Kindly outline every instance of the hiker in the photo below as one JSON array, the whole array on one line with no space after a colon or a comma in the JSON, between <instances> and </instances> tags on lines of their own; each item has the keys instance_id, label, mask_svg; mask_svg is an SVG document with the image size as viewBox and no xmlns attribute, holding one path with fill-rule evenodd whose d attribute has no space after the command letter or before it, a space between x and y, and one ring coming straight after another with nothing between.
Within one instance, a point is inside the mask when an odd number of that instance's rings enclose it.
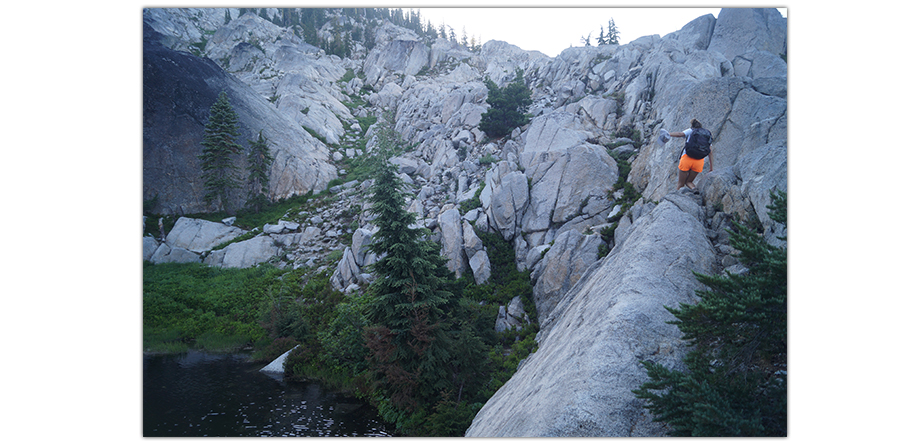
<instances>
[{"instance_id":1,"label":"hiker","mask_svg":"<svg viewBox=\"0 0 900 444\"><path fill-rule=\"evenodd\" d=\"M678 167L679 171L678 180L676 190L686 187L691 191L698 195L699 191L693 181L703 169L705 156L709 156L710 162L710 167L709 172L713 172L713 158L710 146L711 134L701 124L697 119L691 119L691 128L686 129L682 132L677 132L667 133L672 137L686 137L686 141ZM692 135L696 137L691 138Z\"/></svg>"}]
</instances>

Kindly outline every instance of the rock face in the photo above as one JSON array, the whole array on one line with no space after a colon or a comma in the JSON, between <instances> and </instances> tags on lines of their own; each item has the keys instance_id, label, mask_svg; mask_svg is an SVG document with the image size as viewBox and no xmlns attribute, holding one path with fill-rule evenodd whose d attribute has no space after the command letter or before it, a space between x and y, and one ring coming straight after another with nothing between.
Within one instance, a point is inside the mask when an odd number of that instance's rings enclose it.
<instances>
[{"instance_id":1,"label":"rock face","mask_svg":"<svg viewBox=\"0 0 900 444\"><path fill-rule=\"evenodd\" d=\"M633 232L624 243L617 246L608 258L592 267L560 303L543 325L539 349L524 362L513 376L483 407L466 433L467 437L648 436L660 436L663 432L659 424L653 422L631 391L647 379L639 360L652 360L670 367L678 366L684 353L677 327L665 323L675 318L663 307L695 302L694 291L701 287L690 272L713 273L717 255L705 233L700 206L689 197L673 194L666 196L656 208L637 222Z\"/></svg>"},{"instance_id":2,"label":"rock face","mask_svg":"<svg viewBox=\"0 0 900 444\"><path fill-rule=\"evenodd\" d=\"M204 189L198 157L210 108L221 91L225 91L239 118L240 135L237 141L245 147L262 130L274 159L270 176L271 198L282 198L324 189L329 181L337 177L335 167L328 162L328 150L324 145L306 132L297 122L288 118L254 90L223 70L210 60L170 49L160 44L162 37L145 21L144 30L143 93L143 194L145 202L156 199L157 204L153 211L159 214L201 213L210 210L203 202ZM247 191L235 192L235 205L240 205ZM245 154L234 162L242 171L246 165Z\"/></svg>"},{"instance_id":3,"label":"rock face","mask_svg":"<svg viewBox=\"0 0 900 444\"><path fill-rule=\"evenodd\" d=\"M245 231L239 228L200 219L194 219L185 217L181 217L176 222L171 231L166 238L166 243L173 247L179 247L197 253L201 253L209 251L214 247L242 235Z\"/></svg>"},{"instance_id":4,"label":"rock face","mask_svg":"<svg viewBox=\"0 0 900 444\"><path fill-rule=\"evenodd\" d=\"M248 240L231 244L223 249L211 253L204 261L205 264L229 268L247 268L267 261L274 256L278 255L281 251L272 237L264 235L260 235Z\"/></svg>"},{"instance_id":5,"label":"rock face","mask_svg":"<svg viewBox=\"0 0 900 444\"><path fill-rule=\"evenodd\" d=\"M200 255L180 247L173 247L167 244L163 244L158 246L150 256L149 261L153 263L187 263L200 262L201 260Z\"/></svg>"},{"instance_id":6,"label":"rock face","mask_svg":"<svg viewBox=\"0 0 900 444\"><path fill-rule=\"evenodd\" d=\"M598 260L598 250L603 241L599 234L583 235L574 230L569 230L560 235L546 253L544 258L536 265L532 274L534 283L533 294L539 322L542 326L549 315L557 305L559 300L573 287L587 269Z\"/></svg>"},{"instance_id":7,"label":"rock face","mask_svg":"<svg viewBox=\"0 0 900 444\"><path fill-rule=\"evenodd\" d=\"M499 312L495 324L495 331L499 333L511 329L521 330L522 327L530 322L530 320L525 310L521 296L516 296L507 305L499 307Z\"/></svg>"},{"instance_id":8,"label":"rock face","mask_svg":"<svg viewBox=\"0 0 900 444\"><path fill-rule=\"evenodd\" d=\"M766 214L769 201L768 192L774 189L786 190L786 174L787 104L786 100L787 64L781 57L786 54L786 20L774 9L722 9L717 20L709 16L696 19L679 32L668 35L661 41L659 50L648 54L637 78L651 79L640 88L634 89L634 94L643 95L653 91L653 105L647 116L655 133L662 128L677 131L689 127L690 118L697 118L713 135L712 149L715 169L711 174L701 174L697 182L705 191L711 182L717 182L715 194L706 194L711 205L721 203L742 217L754 212L770 232L774 227ZM645 198L657 200L675 188L677 173L674 167L681 153L683 139L675 139L662 146L654 144L642 150L633 165L629 180L642 190ZM733 172L766 157L771 175L758 170L740 178ZM708 45L704 47L705 37L710 22L714 23ZM733 180L741 185L726 188L720 183Z\"/></svg>"}]
</instances>

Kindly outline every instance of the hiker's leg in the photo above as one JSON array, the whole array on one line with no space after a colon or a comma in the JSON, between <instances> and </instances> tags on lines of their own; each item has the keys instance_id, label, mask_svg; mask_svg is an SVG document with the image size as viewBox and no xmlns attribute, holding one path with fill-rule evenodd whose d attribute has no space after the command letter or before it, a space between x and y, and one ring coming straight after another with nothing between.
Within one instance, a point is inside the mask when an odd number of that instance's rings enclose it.
<instances>
[{"instance_id":1,"label":"hiker's leg","mask_svg":"<svg viewBox=\"0 0 900 444\"><path fill-rule=\"evenodd\" d=\"M697 177L699 173L695 171L691 170L692 171L685 172L686 180L684 185L689 187L689 188L693 190L696 189L696 185L692 181Z\"/></svg>"},{"instance_id":2,"label":"hiker's leg","mask_svg":"<svg viewBox=\"0 0 900 444\"><path fill-rule=\"evenodd\" d=\"M678 173L678 181L677 185L676 190L679 190L686 185L687 179L689 175L689 171L683 171L679 170Z\"/></svg>"},{"instance_id":3,"label":"hiker's leg","mask_svg":"<svg viewBox=\"0 0 900 444\"><path fill-rule=\"evenodd\" d=\"M696 186L693 182L694 180L703 169L704 163L704 159L690 159L690 163L689 168L683 168L689 170L686 179L685 185L692 190L696 190Z\"/></svg>"},{"instance_id":4,"label":"hiker's leg","mask_svg":"<svg viewBox=\"0 0 900 444\"><path fill-rule=\"evenodd\" d=\"M685 155L682 155L679 161L678 170L678 181L676 191L684 187L687 181L689 170L690 172L690 158Z\"/></svg>"}]
</instances>

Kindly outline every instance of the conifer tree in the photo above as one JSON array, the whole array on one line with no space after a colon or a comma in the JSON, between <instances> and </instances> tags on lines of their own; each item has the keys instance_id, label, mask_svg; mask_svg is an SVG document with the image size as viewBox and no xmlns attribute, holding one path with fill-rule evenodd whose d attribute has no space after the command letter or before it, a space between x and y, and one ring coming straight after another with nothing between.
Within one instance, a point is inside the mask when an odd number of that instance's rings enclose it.
<instances>
[{"instance_id":1,"label":"conifer tree","mask_svg":"<svg viewBox=\"0 0 900 444\"><path fill-rule=\"evenodd\" d=\"M254 208L254 211L259 212L261 207L268 202L267 196L268 190L270 169L273 159L268 148L267 141L262 134L262 130L260 130L257 141L250 141L250 150L248 156L248 166L249 170L248 183L248 204Z\"/></svg>"},{"instance_id":2,"label":"conifer tree","mask_svg":"<svg viewBox=\"0 0 900 444\"><path fill-rule=\"evenodd\" d=\"M524 84L524 74L521 69L517 69L515 80L505 87L500 89L489 77L484 80L488 90L487 102L491 107L482 116L479 129L492 137L504 137L510 134L514 129L527 123L531 116L525 113L528 106L532 104L531 92Z\"/></svg>"},{"instance_id":3,"label":"conifer tree","mask_svg":"<svg viewBox=\"0 0 900 444\"><path fill-rule=\"evenodd\" d=\"M223 90L219 95L217 101L211 106L209 120L205 127L205 135L201 144L204 148L199 156L202 170L201 176L206 192L203 200L209 205L214 205L228 212L229 195L231 190L239 188L240 183L237 177L237 168L234 163L234 156L240 154L242 147L236 141L239 134L238 123L238 117L231 105L226 94Z\"/></svg>"},{"instance_id":4,"label":"conifer tree","mask_svg":"<svg viewBox=\"0 0 900 444\"><path fill-rule=\"evenodd\" d=\"M368 309L368 318L372 326L366 332L367 346L370 350L370 362L380 386L395 406L411 411L434 401L440 392L451 388L451 380L445 364L450 358L450 338L445 320L451 314L455 298L449 290L452 277L444 259L440 255L440 247L428 238L428 229L414 228L415 216L406 210L405 193L400 191L403 184L397 176L397 168L382 156L375 175L375 182L369 192L373 212L377 215L373 222L380 228L373 237L369 250L384 257L372 266L378 279L367 289L371 300Z\"/></svg>"},{"instance_id":5,"label":"conifer tree","mask_svg":"<svg viewBox=\"0 0 900 444\"><path fill-rule=\"evenodd\" d=\"M619 45L619 32L614 21L611 17L608 24L607 36L606 43L608 44L615 45Z\"/></svg>"},{"instance_id":6,"label":"conifer tree","mask_svg":"<svg viewBox=\"0 0 900 444\"><path fill-rule=\"evenodd\" d=\"M634 392L638 398L645 399L655 421L668 423L674 436L787 436L787 249L768 244L761 235L739 223L731 233L731 244L740 251L740 261L750 269L745 275L708 276L696 274L698 280L710 289L696 292L702 300L695 305L681 304L679 309L666 308L678 319L671 322L679 327L692 349L685 358L686 372L671 370L652 362L642 362L651 380ZM787 198L785 193L772 194L771 219L787 227Z\"/></svg>"},{"instance_id":7,"label":"conifer tree","mask_svg":"<svg viewBox=\"0 0 900 444\"><path fill-rule=\"evenodd\" d=\"M604 33L604 29L601 25L599 36L597 38L597 45L603 45L607 44L607 39Z\"/></svg>"}]
</instances>

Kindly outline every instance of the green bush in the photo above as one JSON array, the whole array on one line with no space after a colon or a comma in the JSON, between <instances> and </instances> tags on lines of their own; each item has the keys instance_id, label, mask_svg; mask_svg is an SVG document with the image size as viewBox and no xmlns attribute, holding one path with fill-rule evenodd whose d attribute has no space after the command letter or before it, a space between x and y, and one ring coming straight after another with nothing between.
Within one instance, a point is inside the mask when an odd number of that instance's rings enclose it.
<instances>
[{"instance_id":1,"label":"green bush","mask_svg":"<svg viewBox=\"0 0 900 444\"><path fill-rule=\"evenodd\" d=\"M515 80L505 87L500 89L490 78L485 78L485 84L488 89L488 96L486 100L490 107L483 115L478 128L491 137L504 137L508 135L516 128L527 124L532 116L526 113L527 109L532 103L531 92L525 85L522 70L517 68Z\"/></svg>"},{"instance_id":2,"label":"green bush","mask_svg":"<svg viewBox=\"0 0 900 444\"><path fill-rule=\"evenodd\" d=\"M494 157L490 154L487 154L479 158L479 164L484 165L488 165L498 161L498 159Z\"/></svg>"},{"instance_id":3,"label":"green bush","mask_svg":"<svg viewBox=\"0 0 900 444\"><path fill-rule=\"evenodd\" d=\"M159 334L177 335L182 342L208 348L222 347L233 348L235 343L241 341L248 344L266 336L265 330L258 324L258 314L268 287L278 285L278 279L284 272L268 265L246 269L227 269L207 266L199 263L185 264L145 264L143 271L143 317L144 331L149 332L151 341Z\"/></svg>"},{"instance_id":4,"label":"green bush","mask_svg":"<svg viewBox=\"0 0 900 444\"><path fill-rule=\"evenodd\" d=\"M471 405L465 401L451 401L446 399L439 402L434 411L427 419L424 424L424 435L432 437L463 437L466 431L480 408L481 404Z\"/></svg>"},{"instance_id":5,"label":"green bush","mask_svg":"<svg viewBox=\"0 0 900 444\"><path fill-rule=\"evenodd\" d=\"M745 275L708 276L695 273L696 278L708 289L697 291L700 301L693 305L681 303L678 309L666 307L678 320L670 322L678 327L691 348L684 360L687 371L672 370L651 361L642 361L650 380L634 392L638 398L647 400L647 408L654 416L654 421L667 423L673 436L787 436L787 249L767 244L761 234L745 226L736 225L737 231L729 231L731 245L740 251L739 260L750 269ZM771 219L787 226L787 196L782 193L772 196L773 204L769 206Z\"/></svg>"}]
</instances>

